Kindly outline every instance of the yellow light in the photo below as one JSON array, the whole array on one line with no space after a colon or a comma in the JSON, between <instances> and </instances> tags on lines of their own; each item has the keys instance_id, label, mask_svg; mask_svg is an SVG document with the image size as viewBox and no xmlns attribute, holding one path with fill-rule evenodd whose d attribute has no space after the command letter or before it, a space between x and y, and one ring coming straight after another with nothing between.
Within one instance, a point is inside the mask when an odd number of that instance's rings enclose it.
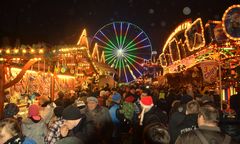
<instances>
[{"instance_id":1,"label":"yellow light","mask_svg":"<svg viewBox=\"0 0 240 144\"><path fill-rule=\"evenodd\" d=\"M14 49L14 53L17 54L19 51L19 49Z\"/></svg>"},{"instance_id":2,"label":"yellow light","mask_svg":"<svg viewBox=\"0 0 240 144\"><path fill-rule=\"evenodd\" d=\"M2 49L0 49L0 53L2 53Z\"/></svg>"},{"instance_id":3,"label":"yellow light","mask_svg":"<svg viewBox=\"0 0 240 144\"><path fill-rule=\"evenodd\" d=\"M30 52L33 53L36 51L33 49L31 49Z\"/></svg>"},{"instance_id":4,"label":"yellow light","mask_svg":"<svg viewBox=\"0 0 240 144\"><path fill-rule=\"evenodd\" d=\"M18 73L22 70L19 68L13 68L15 67L11 68L11 71L14 73ZM25 71L28 73L38 73L36 71L30 70Z\"/></svg>"},{"instance_id":5,"label":"yellow light","mask_svg":"<svg viewBox=\"0 0 240 144\"><path fill-rule=\"evenodd\" d=\"M6 52L8 54L10 54L10 49L7 49Z\"/></svg>"},{"instance_id":6,"label":"yellow light","mask_svg":"<svg viewBox=\"0 0 240 144\"><path fill-rule=\"evenodd\" d=\"M74 79L75 77L74 76L62 75L57 75L58 78L67 79Z\"/></svg>"},{"instance_id":7,"label":"yellow light","mask_svg":"<svg viewBox=\"0 0 240 144\"><path fill-rule=\"evenodd\" d=\"M199 18L195 20L191 25L191 26L186 29L184 34L186 38L188 49L190 51L197 50L203 47L204 46L205 46L204 30L201 18ZM191 47L190 43L189 38L187 34L189 30L190 32L193 26L194 27L198 22L200 25L201 31L199 34L198 32L194 33L194 41ZM202 38L202 43L200 45L196 46L195 45L197 40L197 36Z\"/></svg>"},{"instance_id":8,"label":"yellow light","mask_svg":"<svg viewBox=\"0 0 240 144\"><path fill-rule=\"evenodd\" d=\"M44 53L44 51L45 50L41 49L39 51L40 54Z\"/></svg>"},{"instance_id":9,"label":"yellow light","mask_svg":"<svg viewBox=\"0 0 240 144\"><path fill-rule=\"evenodd\" d=\"M25 54L27 52L26 49L23 49L22 52L23 53Z\"/></svg>"}]
</instances>

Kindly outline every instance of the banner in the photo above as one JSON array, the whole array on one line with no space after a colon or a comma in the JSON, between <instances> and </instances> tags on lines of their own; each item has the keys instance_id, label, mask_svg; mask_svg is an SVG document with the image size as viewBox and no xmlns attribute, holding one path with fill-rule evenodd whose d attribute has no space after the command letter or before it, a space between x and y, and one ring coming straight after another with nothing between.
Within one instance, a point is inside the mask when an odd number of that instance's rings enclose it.
<instances>
[{"instance_id":1,"label":"banner","mask_svg":"<svg viewBox=\"0 0 240 144\"><path fill-rule=\"evenodd\" d=\"M214 61L207 61L209 62L204 62L200 64L202 70L204 82L211 83L215 82L217 79L217 73L218 67L218 63Z\"/></svg>"}]
</instances>

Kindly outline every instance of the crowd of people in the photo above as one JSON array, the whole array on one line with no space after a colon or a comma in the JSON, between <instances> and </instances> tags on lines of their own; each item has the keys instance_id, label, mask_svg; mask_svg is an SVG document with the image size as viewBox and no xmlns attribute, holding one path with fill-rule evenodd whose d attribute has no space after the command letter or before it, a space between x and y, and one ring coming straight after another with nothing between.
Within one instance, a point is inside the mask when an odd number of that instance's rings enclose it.
<instances>
[{"instance_id":1,"label":"crowd of people","mask_svg":"<svg viewBox=\"0 0 240 144\"><path fill-rule=\"evenodd\" d=\"M8 103L4 108L4 117L0 122L0 143L3 144L95 144L194 144L235 144L240 143L240 103L240 93L231 97L231 106L225 105L221 105L220 98L218 94L208 90L201 92L195 88L190 83L178 89L174 89L170 88L166 89L151 85L149 86L134 84L130 85L126 85L115 88L111 88L107 84L104 88L90 87L93 89L86 89L76 88L75 93L68 94L67 92L58 91L58 97L53 101L49 97L38 95L33 103L29 104L26 118L19 117L19 107L13 103Z\"/></svg>"}]
</instances>

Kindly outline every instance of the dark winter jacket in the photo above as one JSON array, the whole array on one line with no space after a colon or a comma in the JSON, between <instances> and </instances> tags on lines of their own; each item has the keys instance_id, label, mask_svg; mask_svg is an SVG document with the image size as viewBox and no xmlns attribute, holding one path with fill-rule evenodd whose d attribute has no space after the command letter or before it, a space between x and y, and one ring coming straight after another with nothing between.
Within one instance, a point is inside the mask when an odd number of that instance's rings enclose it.
<instances>
[{"instance_id":1,"label":"dark winter jacket","mask_svg":"<svg viewBox=\"0 0 240 144\"><path fill-rule=\"evenodd\" d=\"M197 120L198 116L197 114L193 114L185 115L182 113L176 112L178 113L173 114L170 120L169 127L169 131L171 139L170 143L173 144L174 144L176 140L179 135L187 132L197 128Z\"/></svg>"},{"instance_id":2,"label":"dark winter jacket","mask_svg":"<svg viewBox=\"0 0 240 144\"><path fill-rule=\"evenodd\" d=\"M226 136L227 135L222 132L221 132L219 127L200 126L199 125L199 130L203 135L209 143L210 144L222 144ZM195 131L196 130L194 130L183 134L178 137L175 144L188 144L186 143L193 144L202 144L201 140L200 140ZM231 139L230 144L238 144L233 140Z\"/></svg>"},{"instance_id":3,"label":"dark winter jacket","mask_svg":"<svg viewBox=\"0 0 240 144\"><path fill-rule=\"evenodd\" d=\"M167 125L168 118L166 113L165 113L159 108L155 106L153 106L149 111L144 114L143 124L143 128L144 127L149 124L157 122L159 122L165 125Z\"/></svg>"},{"instance_id":4,"label":"dark winter jacket","mask_svg":"<svg viewBox=\"0 0 240 144\"><path fill-rule=\"evenodd\" d=\"M72 131L71 130L68 136L75 136L82 140L84 142L82 143L91 144L96 144L98 143L96 131L96 127L94 126L94 122L90 120L85 119L87 118L82 118L78 125L75 127L74 127Z\"/></svg>"}]
</instances>

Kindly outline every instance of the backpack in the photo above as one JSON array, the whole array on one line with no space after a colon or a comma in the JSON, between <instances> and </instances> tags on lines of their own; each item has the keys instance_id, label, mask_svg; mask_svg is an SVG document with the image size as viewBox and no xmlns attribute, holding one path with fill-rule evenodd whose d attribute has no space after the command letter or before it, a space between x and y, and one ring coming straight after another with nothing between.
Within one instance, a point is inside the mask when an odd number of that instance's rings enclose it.
<instances>
[{"instance_id":1,"label":"backpack","mask_svg":"<svg viewBox=\"0 0 240 144\"><path fill-rule=\"evenodd\" d=\"M130 121L134 120L133 119L135 107L134 109L134 103L126 102L125 101L120 105L119 112L119 113L123 115L124 117L125 118Z\"/></svg>"},{"instance_id":2,"label":"backpack","mask_svg":"<svg viewBox=\"0 0 240 144\"><path fill-rule=\"evenodd\" d=\"M200 140L202 144L210 144L204 136L199 129L197 129L194 131ZM225 135L225 137L222 143L223 144L230 144L231 140L231 137L227 135Z\"/></svg>"}]
</instances>

